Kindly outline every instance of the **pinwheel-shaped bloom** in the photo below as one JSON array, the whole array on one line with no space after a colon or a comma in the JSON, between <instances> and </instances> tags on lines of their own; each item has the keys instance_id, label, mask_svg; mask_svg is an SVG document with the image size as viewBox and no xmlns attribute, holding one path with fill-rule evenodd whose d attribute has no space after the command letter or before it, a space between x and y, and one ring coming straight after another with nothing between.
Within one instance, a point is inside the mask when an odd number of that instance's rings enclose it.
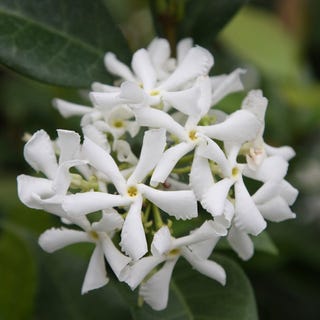
<instances>
[{"instance_id":1,"label":"pinwheel-shaped bloom","mask_svg":"<svg viewBox=\"0 0 320 320\"><path fill-rule=\"evenodd\" d=\"M21 201L30 208L38 209L42 209L59 216L63 218L67 218L67 214L63 209L61 205L63 197L67 194L72 178L68 170L72 167L76 167L88 181L90 178L91 172L85 164L85 160L79 160L80 142L80 137L76 132L64 130L58 130L58 137L57 142L59 153L59 161L57 161L54 144L48 135L44 130L38 130L26 144L24 150L24 157L33 169L44 174L48 178L34 177L26 175L21 175L17 177L18 187L18 194Z\"/></svg>"},{"instance_id":2,"label":"pinwheel-shaped bloom","mask_svg":"<svg viewBox=\"0 0 320 320\"><path fill-rule=\"evenodd\" d=\"M207 112L210 106L211 98L210 80L207 78L202 78L199 82L199 86L201 93L199 101L199 107L200 113L188 117L184 127L177 122L168 114L160 110L149 108L141 108L134 110L138 123L142 126L164 128L169 132L180 140L179 144L174 145L166 150L155 169L151 179L151 184L156 185L160 182L164 182L176 164L182 157L208 140L215 139L221 140L227 142L236 142L240 144L255 138L261 126L260 120L251 111L245 110L240 110L233 113L220 123L204 126L197 125L200 120Z\"/></svg>"},{"instance_id":3,"label":"pinwheel-shaped bloom","mask_svg":"<svg viewBox=\"0 0 320 320\"><path fill-rule=\"evenodd\" d=\"M115 211L111 211L107 212L103 212L102 218L97 222L92 223L90 226L89 221L84 231L61 228L60 229L54 228L47 230L40 236L39 243L42 249L50 253L72 244L83 242L95 243L95 248L91 257L90 260L81 290L83 294L91 290L99 288L107 284L109 280L107 276L105 265L105 258L116 276L120 279L121 273L125 267L131 260L131 259L120 252L113 243L111 239L115 231L121 229L123 222L123 218Z\"/></svg>"},{"instance_id":4,"label":"pinwheel-shaped bloom","mask_svg":"<svg viewBox=\"0 0 320 320\"><path fill-rule=\"evenodd\" d=\"M176 263L181 256L187 260L195 270L219 282L224 285L226 280L226 275L224 270L220 265L213 261L208 259L219 237L226 235L227 230L212 221L207 221L200 227L187 236L179 238L173 238L167 226L164 226L155 233L151 247L152 256L144 257L130 266L126 267L123 272L123 278L133 290L141 283L139 293L143 298L154 310L163 310L167 305L170 281L173 269ZM159 269L145 282L143 280L147 275L163 262L163 266Z\"/></svg>"},{"instance_id":5,"label":"pinwheel-shaped bloom","mask_svg":"<svg viewBox=\"0 0 320 320\"><path fill-rule=\"evenodd\" d=\"M197 205L195 197L191 190L173 191L163 191L152 188L143 183L147 176L153 169L161 155L165 146L165 129L159 129L157 130L150 130L145 133L141 152L139 160L133 172L127 180L122 175L112 157L101 148L88 139L84 140L83 151L83 155L95 169L104 174L109 178L117 191L117 195L100 192L89 192L70 195L66 197L62 206L71 216L87 214L99 210L120 206L129 206L128 213L125 219L121 234L121 247L129 256L136 260L143 256L147 251L147 244L141 218L141 211L144 199L146 199L155 204L157 207L178 219L189 219L197 216Z\"/></svg>"}]
</instances>

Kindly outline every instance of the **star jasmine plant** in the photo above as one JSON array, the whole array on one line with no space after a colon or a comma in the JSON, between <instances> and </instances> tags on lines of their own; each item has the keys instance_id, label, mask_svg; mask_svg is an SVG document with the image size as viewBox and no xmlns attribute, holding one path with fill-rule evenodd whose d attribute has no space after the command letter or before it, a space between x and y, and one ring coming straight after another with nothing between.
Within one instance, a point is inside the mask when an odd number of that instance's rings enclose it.
<instances>
[{"instance_id":1,"label":"star jasmine plant","mask_svg":"<svg viewBox=\"0 0 320 320\"><path fill-rule=\"evenodd\" d=\"M61 228L52 228L40 234L39 243L41 248L50 253L72 244L82 242L94 243L94 247L83 282L82 293L108 285L109 279L105 263L110 267L118 281L126 283L133 291L138 287L139 305L144 302L155 310L164 310L168 304L170 281L179 257L188 261L192 268L223 286L228 282L228 274L212 255L221 239L225 239L242 260L252 257L254 250L253 238L267 228L267 221L279 222L296 217L289 207L295 202L298 192L285 178L288 168L288 162L295 154L291 146L271 147L263 139L268 101L261 90L250 90L238 110L228 115L216 105L228 94L243 90L241 75L246 71L239 68L228 74L210 76L209 72L214 64L214 58L207 49L193 45L192 39L186 37L177 44L176 57L171 56L169 41L157 37L145 48L137 50L133 55L130 67L120 61L114 52L106 52L104 61L107 71L117 77L114 83L93 82L86 106L59 99L54 100L54 106L64 117L81 116L81 135L73 131L59 129L57 139L52 140L44 130L36 131L24 146L24 158L39 175L35 177L27 175L18 176L18 194L21 201L30 208L47 211L61 219ZM248 180L256 180L259 186L253 191L247 185Z\"/></svg>"}]
</instances>

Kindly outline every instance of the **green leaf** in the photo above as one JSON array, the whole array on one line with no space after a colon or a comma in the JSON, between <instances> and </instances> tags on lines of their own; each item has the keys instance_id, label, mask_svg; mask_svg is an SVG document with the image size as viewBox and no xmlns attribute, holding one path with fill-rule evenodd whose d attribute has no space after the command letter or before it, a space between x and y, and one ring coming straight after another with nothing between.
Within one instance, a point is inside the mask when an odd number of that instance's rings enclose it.
<instances>
[{"instance_id":1,"label":"green leaf","mask_svg":"<svg viewBox=\"0 0 320 320\"><path fill-rule=\"evenodd\" d=\"M257 313L254 295L250 284L246 276L240 267L230 259L223 256L216 255L213 259L224 267L227 274L227 283L225 287L213 280L200 274L199 272L193 270L191 266L185 261L179 261L174 271L174 275L170 291L168 307L162 311L155 311L145 304L142 307L134 306L137 300L137 295L129 301L130 296L127 289L123 288L121 290L127 298L131 305L132 314L135 320L160 320L165 319L184 320L188 319L197 320L208 319L231 320L252 320L257 319Z\"/></svg>"},{"instance_id":2,"label":"green leaf","mask_svg":"<svg viewBox=\"0 0 320 320\"><path fill-rule=\"evenodd\" d=\"M240 12L235 18L221 34L221 39L224 45L235 55L257 66L262 72L276 80L286 80L297 81L301 73L298 62L299 50L299 45L284 28L278 18L274 15L261 10L248 7Z\"/></svg>"},{"instance_id":3,"label":"green leaf","mask_svg":"<svg viewBox=\"0 0 320 320\"><path fill-rule=\"evenodd\" d=\"M113 51L124 61L131 54L120 31L112 20L106 8L100 1L72 0L44 0L40 1L34 0L0 0L0 61L16 71L42 81L63 86L86 87L94 81L111 81L111 77L107 74L103 65L103 56L106 51Z\"/></svg>"},{"instance_id":4,"label":"green leaf","mask_svg":"<svg viewBox=\"0 0 320 320\"><path fill-rule=\"evenodd\" d=\"M236 13L248 0L203 0L199 1L187 0L185 4L183 20L181 22L178 27L178 39L186 37L192 37L197 44L208 47L212 44L215 37L218 33Z\"/></svg>"},{"instance_id":5,"label":"green leaf","mask_svg":"<svg viewBox=\"0 0 320 320\"><path fill-rule=\"evenodd\" d=\"M1 285L0 296L0 319L7 319L14 320L29 319L31 315L33 307L33 300L35 295L36 281L36 273L34 259L25 242L21 240L18 236L13 233L6 231L0 235L0 281Z\"/></svg>"},{"instance_id":6,"label":"green leaf","mask_svg":"<svg viewBox=\"0 0 320 320\"><path fill-rule=\"evenodd\" d=\"M254 245L255 251L259 251L275 255L277 255L279 252L276 246L273 241L269 235L266 231L264 231L257 236L252 238Z\"/></svg>"}]
</instances>

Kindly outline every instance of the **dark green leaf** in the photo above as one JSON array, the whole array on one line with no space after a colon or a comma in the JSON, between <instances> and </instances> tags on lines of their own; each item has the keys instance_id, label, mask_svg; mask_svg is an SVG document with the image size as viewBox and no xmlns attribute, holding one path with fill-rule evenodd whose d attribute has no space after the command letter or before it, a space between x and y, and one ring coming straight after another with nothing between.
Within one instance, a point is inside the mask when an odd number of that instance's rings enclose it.
<instances>
[{"instance_id":1,"label":"dark green leaf","mask_svg":"<svg viewBox=\"0 0 320 320\"><path fill-rule=\"evenodd\" d=\"M0 296L0 319L21 320L26 319L30 319L33 307L33 300L35 295L36 281L36 273L34 259L25 242L13 233L9 232L5 232L0 235L0 281L1 285Z\"/></svg>"},{"instance_id":2,"label":"dark green leaf","mask_svg":"<svg viewBox=\"0 0 320 320\"><path fill-rule=\"evenodd\" d=\"M190 0L172 0L168 1L162 0L150 0L150 5L156 31L161 36L167 37L171 43L173 45L176 40L186 37L192 37L197 45L210 46L216 35L223 27L241 7L248 0L231 0L227 1L223 0L202 0L198 1Z\"/></svg>"},{"instance_id":3,"label":"dark green leaf","mask_svg":"<svg viewBox=\"0 0 320 320\"><path fill-rule=\"evenodd\" d=\"M44 0L40 1L34 0L0 0L0 60L7 66L19 72L42 81L59 85L79 87L85 87L94 81L111 81L111 77L107 74L103 65L103 56L106 51L114 51L122 60L129 56L130 52L121 33L112 20L105 6L99 1L73 0Z\"/></svg>"},{"instance_id":4,"label":"dark green leaf","mask_svg":"<svg viewBox=\"0 0 320 320\"><path fill-rule=\"evenodd\" d=\"M192 268L186 261L179 261L174 271L174 275L170 291L168 307L163 311L153 311L149 306L145 305L142 307L134 306L138 297L130 298L129 289L123 288L121 290L132 305L132 313L135 320L168 320L166 319L183 320L191 319L193 320L208 319L231 320L253 320L257 319L256 305L254 295L250 283L241 268L234 262L230 259L222 256L217 256L213 259L223 266L227 274L227 283L225 287L213 280L200 274L199 272L192 270Z\"/></svg>"}]
</instances>

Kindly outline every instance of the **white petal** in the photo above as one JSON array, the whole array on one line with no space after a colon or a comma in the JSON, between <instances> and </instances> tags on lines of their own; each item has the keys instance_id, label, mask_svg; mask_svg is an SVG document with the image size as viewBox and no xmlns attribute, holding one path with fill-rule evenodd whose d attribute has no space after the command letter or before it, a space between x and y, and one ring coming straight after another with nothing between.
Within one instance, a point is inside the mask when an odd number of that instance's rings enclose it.
<instances>
[{"instance_id":1,"label":"white petal","mask_svg":"<svg viewBox=\"0 0 320 320\"><path fill-rule=\"evenodd\" d=\"M111 211L109 208L108 212L103 212L102 218L97 222L92 223L92 228L96 231L105 232L109 234L116 230L121 230L124 220L122 216L115 210L111 209Z\"/></svg>"},{"instance_id":2,"label":"white petal","mask_svg":"<svg viewBox=\"0 0 320 320\"><path fill-rule=\"evenodd\" d=\"M151 41L151 42L148 47L148 51L152 62L157 72L158 76L158 78L162 79L167 76L167 73L165 69L164 71L165 64L170 57L170 46L168 40L167 40L163 38L156 38Z\"/></svg>"},{"instance_id":3,"label":"white petal","mask_svg":"<svg viewBox=\"0 0 320 320\"><path fill-rule=\"evenodd\" d=\"M116 247L110 238L106 235L105 236L101 236L101 242L104 254L108 263L115 274L120 281L122 281L122 273L124 269L129 263L131 259L120 252L118 248L116 248Z\"/></svg>"},{"instance_id":4,"label":"white petal","mask_svg":"<svg viewBox=\"0 0 320 320\"><path fill-rule=\"evenodd\" d=\"M25 159L36 171L40 171L44 173L48 178L53 179L55 175L57 168L58 168L57 161L54 150L52 141L48 135L44 130L40 130L33 134L32 138L27 142L24 148L24 155Z\"/></svg>"},{"instance_id":5,"label":"white petal","mask_svg":"<svg viewBox=\"0 0 320 320\"><path fill-rule=\"evenodd\" d=\"M59 147L60 151L59 160L59 164L63 163L64 161L77 159L75 158L79 156L80 146L80 135L74 131L58 129L57 131L58 135L58 138L57 143Z\"/></svg>"},{"instance_id":6,"label":"white petal","mask_svg":"<svg viewBox=\"0 0 320 320\"><path fill-rule=\"evenodd\" d=\"M263 231L266 227L266 223L253 201L244 184L242 180L238 180L235 184L235 223L236 227L245 232L253 235L257 235Z\"/></svg>"},{"instance_id":7,"label":"white petal","mask_svg":"<svg viewBox=\"0 0 320 320\"><path fill-rule=\"evenodd\" d=\"M286 200L289 205L291 205L295 202L299 192L298 191L298 190L285 180L282 180L280 183L280 196Z\"/></svg>"},{"instance_id":8,"label":"white petal","mask_svg":"<svg viewBox=\"0 0 320 320\"><path fill-rule=\"evenodd\" d=\"M105 133L102 132L94 125L89 124L84 126L83 125L82 130L83 134L92 141L99 146L104 150L109 153L110 151L110 146Z\"/></svg>"},{"instance_id":9,"label":"white petal","mask_svg":"<svg viewBox=\"0 0 320 320\"><path fill-rule=\"evenodd\" d=\"M156 186L159 182L164 183L167 178L179 160L186 154L191 151L195 147L190 143L182 142L168 149L164 152L157 165L153 173L151 178L151 182L150 182L152 186Z\"/></svg>"},{"instance_id":10,"label":"white petal","mask_svg":"<svg viewBox=\"0 0 320 320\"><path fill-rule=\"evenodd\" d=\"M271 180L264 183L252 196L253 201L257 204L260 204L265 202L276 196L280 191L280 183L277 181L275 181Z\"/></svg>"},{"instance_id":11,"label":"white petal","mask_svg":"<svg viewBox=\"0 0 320 320\"><path fill-rule=\"evenodd\" d=\"M217 143L212 140L207 138L205 143L200 144L197 149L197 153L201 156L208 159L212 160L218 164L219 165L224 176L229 176L231 173L231 168L229 162L226 157L224 153Z\"/></svg>"},{"instance_id":12,"label":"white petal","mask_svg":"<svg viewBox=\"0 0 320 320\"><path fill-rule=\"evenodd\" d=\"M224 75L216 76L211 78L211 83L213 91L211 103L214 105L222 99L227 95L233 92L237 92L238 91L243 90L243 85L240 78L240 75L245 73L246 71L243 69L238 68L229 74L228 75Z\"/></svg>"},{"instance_id":13,"label":"white petal","mask_svg":"<svg viewBox=\"0 0 320 320\"><path fill-rule=\"evenodd\" d=\"M119 92L90 92L89 96L91 100L97 107L102 108L111 108L122 104L127 102L127 100L121 97Z\"/></svg>"},{"instance_id":14,"label":"white petal","mask_svg":"<svg viewBox=\"0 0 320 320\"><path fill-rule=\"evenodd\" d=\"M209 189L203 196L201 200L201 204L205 210L206 209L209 212L214 216L218 216L222 214L223 214L224 209L226 200L230 189L234 182L231 179L225 178L213 184Z\"/></svg>"},{"instance_id":15,"label":"white petal","mask_svg":"<svg viewBox=\"0 0 320 320\"><path fill-rule=\"evenodd\" d=\"M163 92L162 96L164 101L166 102L176 109L183 113L187 115L195 115L199 114L200 110L198 106L198 101L200 97L200 88L196 86L194 86L190 88L185 90L174 92Z\"/></svg>"},{"instance_id":16,"label":"white petal","mask_svg":"<svg viewBox=\"0 0 320 320\"><path fill-rule=\"evenodd\" d=\"M146 91L150 90L155 87L156 79L156 73L154 67L153 67L147 50L142 48L142 49L137 50L134 54L132 60L132 68L135 73L138 77L141 82L142 82L143 86Z\"/></svg>"},{"instance_id":17,"label":"white petal","mask_svg":"<svg viewBox=\"0 0 320 320\"><path fill-rule=\"evenodd\" d=\"M267 202L258 205L258 209L259 209L264 218L274 222L280 222L288 219L292 219L296 217L295 213L293 213L289 207L288 203L282 198L279 196L272 199Z\"/></svg>"},{"instance_id":18,"label":"white petal","mask_svg":"<svg viewBox=\"0 0 320 320\"><path fill-rule=\"evenodd\" d=\"M209 126L199 126L198 129L201 132L205 134L209 137L224 141L228 141L242 143L251 140L255 138L259 130L261 125L257 118L250 112L245 110L238 110L230 115L226 120L220 123Z\"/></svg>"},{"instance_id":19,"label":"white petal","mask_svg":"<svg viewBox=\"0 0 320 320\"><path fill-rule=\"evenodd\" d=\"M190 49L192 48L193 44L193 39L191 38L184 38L180 40L177 45L177 60L178 64L182 64L181 63L186 56Z\"/></svg>"},{"instance_id":20,"label":"white petal","mask_svg":"<svg viewBox=\"0 0 320 320\"><path fill-rule=\"evenodd\" d=\"M105 53L104 61L105 65L108 71L114 75L118 76L126 80L132 81L136 81L133 75L128 66L121 62L117 59L116 55L110 52Z\"/></svg>"},{"instance_id":21,"label":"white petal","mask_svg":"<svg viewBox=\"0 0 320 320\"><path fill-rule=\"evenodd\" d=\"M41 248L45 251L51 253L62 248L69 245L81 242L95 242L90 237L87 232L62 228L60 229L52 228L47 230L41 234L38 241Z\"/></svg>"},{"instance_id":22,"label":"white petal","mask_svg":"<svg viewBox=\"0 0 320 320\"><path fill-rule=\"evenodd\" d=\"M144 135L140 157L133 173L128 180L128 184L136 184L142 182L143 180L157 164L164 150L166 143L166 133L164 129L155 129L146 131Z\"/></svg>"},{"instance_id":23,"label":"white petal","mask_svg":"<svg viewBox=\"0 0 320 320\"><path fill-rule=\"evenodd\" d=\"M282 180L285 176L287 172L288 168L288 162L284 159L282 157L276 156L272 156L267 158L262 162L262 163L257 170L252 170L248 168L246 168L243 172L244 175L249 177L260 181L265 182L272 180L274 181L278 181Z\"/></svg>"},{"instance_id":24,"label":"white petal","mask_svg":"<svg viewBox=\"0 0 320 320\"><path fill-rule=\"evenodd\" d=\"M288 161L294 157L295 155L295 151L290 146L274 147L273 147L266 144L264 146L268 155L272 156L274 155L283 157L284 159Z\"/></svg>"},{"instance_id":25,"label":"white petal","mask_svg":"<svg viewBox=\"0 0 320 320\"><path fill-rule=\"evenodd\" d=\"M89 139L85 138L82 150L84 158L89 160L91 165L95 168L108 176L111 180L117 189L119 193L124 194L126 191L126 182L119 170L117 165L111 156L104 150L96 144Z\"/></svg>"},{"instance_id":26,"label":"white petal","mask_svg":"<svg viewBox=\"0 0 320 320\"><path fill-rule=\"evenodd\" d=\"M67 118L73 116L82 116L93 111L93 108L91 107L76 104L60 99L54 99L52 103L54 107L58 110L63 117Z\"/></svg>"},{"instance_id":27,"label":"white petal","mask_svg":"<svg viewBox=\"0 0 320 320\"><path fill-rule=\"evenodd\" d=\"M92 91L105 92L120 92L120 88L118 87L113 86L104 84L97 82L93 82L91 86L92 90Z\"/></svg>"},{"instance_id":28,"label":"white petal","mask_svg":"<svg viewBox=\"0 0 320 320\"><path fill-rule=\"evenodd\" d=\"M210 166L208 160L202 157L198 156L198 153L196 152L193 160L190 175L190 185L196 196L198 201L200 201L209 188L213 185L214 181L212 175Z\"/></svg>"},{"instance_id":29,"label":"white petal","mask_svg":"<svg viewBox=\"0 0 320 320\"><path fill-rule=\"evenodd\" d=\"M121 140L115 140L113 144L113 150L117 153L117 157L120 162L126 162L134 165L136 164L138 160L137 158L132 151L130 145L127 141Z\"/></svg>"},{"instance_id":30,"label":"white petal","mask_svg":"<svg viewBox=\"0 0 320 320\"><path fill-rule=\"evenodd\" d=\"M137 83L128 81L126 81L121 84L121 87L120 98L123 99L123 102L130 103L134 104L141 103L144 101L146 95L144 91L139 87Z\"/></svg>"},{"instance_id":31,"label":"white petal","mask_svg":"<svg viewBox=\"0 0 320 320\"><path fill-rule=\"evenodd\" d=\"M201 112L199 115L199 120L208 113L209 110L212 105L211 100L211 95L212 95L211 91L211 87L210 78L207 76L202 76L198 78L197 77L196 85L199 86L200 90L200 97L198 101L198 105L201 110Z\"/></svg>"},{"instance_id":32,"label":"white petal","mask_svg":"<svg viewBox=\"0 0 320 320\"><path fill-rule=\"evenodd\" d=\"M154 189L145 185L139 185L139 190L145 197L156 205L162 210L178 219L182 219L182 220L194 218L198 216L197 209L197 202L193 192L188 190L176 191L162 191Z\"/></svg>"},{"instance_id":33,"label":"white petal","mask_svg":"<svg viewBox=\"0 0 320 320\"><path fill-rule=\"evenodd\" d=\"M140 126L144 126L158 128L165 128L171 133L183 140L187 139L187 137L184 128L180 124L173 120L173 118L165 112L151 108L138 108L134 110L135 115L136 119Z\"/></svg>"},{"instance_id":34,"label":"white petal","mask_svg":"<svg viewBox=\"0 0 320 320\"><path fill-rule=\"evenodd\" d=\"M139 291L139 294L149 306L153 309L158 311L162 310L166 308L168 302L169 292L169 287L173 269L178 259L177 257L176 259L167 261L162 268L158 271L146 282L141 284Z\"/></svg>"},{"instance_id":35,"label":"white petal","mask_svg":"<svg viewBox=\"0 0 320 320\"><path fill-rule=\"evenodd\" d=\"M132 290L135 290L136 288L151 271L159 264L165 260L165 257L160 257L148 256L141 259L136 262L131 266L126 268L125 269L123 273L123 278L125 282L129 285Z\"/></svg>"},{"instance_id":36,"label":"white petal","mask_svg":"<svg viewBox=\"0 0 320 320\"><path fill-rule=\"evenodd\" d=\"M168 227L167 226L163 226L155 233L151 246L151 251L152 255L156 256L160 256L170 251L172 243L171 238L171 234Z\"/></svg>"},{"instance_id":37,"label":"white petal","mask_svg":"<svg viewBox=\"0 0 320 320\"><path fill-rule=\"evenodd\" d=\"M178 66L174 72L161 84L160 88L171 91L179 87L189 81L195 79L199 76L203 75L207 75L213 64L213 57L209 51L201 47L194 47L189 50L187 54L183 60Z\"/></svg>"},{"instance_id":38,"label":"white petal","mask_svg":"<svg viewBox=\"0 0 320 320\"><path fill-rule=\"evenodd\" d=\"M254 246L252 241L250 237L244 232L240 230L233 226L229 231L229 233L227 238L229 243L232 248L238 255L241 259L246 260L250 259L253 255L254 251Z\"/></svg>"},{"instance_id":39,"label":"white petal","mask_svg":"<svg viewBox=\"0 0 320 320\"><path fill-rule=\"evenodd\" d=\"M91 290L97 289L102 287L107 284L109 280L107 277L107 275L105 267L105 263L103 253L100 245L97 245L90 259L90 260L86 273L84 281L82 286L81 293L84 294Z\"/></svg>"},{"instance_id":40,"label":"white petal","mask_svg":"<svg viewBox=\"0 0 320 320\"><path fill-rule=\"evenodd\" d=\"M195 254L203 259L208 259L208 258L211 254L217 243L221 237L219 236L215 236L210 239L192 244L189 246L188 247L191 251L195 253Z\"/></svg>"},{"instance_id":41,"label":"white petal","mask_svg":"<svg viewBox=\"0 0 320 320\"><path fill-rule=\"evenodd\" d=\"M184 248L182 254L185 259L191 264L194 269L207 276L217 281L223 285L225 285L226 281L226 274L224 270L220 265L213 261L201 258L186 248Z\"/></svg>"},{"instance_id":42,"label":"white petal","mask_svg":"<svg viewBox=\"0 0 320 320\"><path fill-rule=\"evenodd\" d=\"M34 197L35 194L42 198L51 197L53 194L52 181L48 180L48 179L29 176L27 175L19 175L17 178L18 194L20 201L24 204L30 208L37 209L42 209L43 207L41 203L37 201Z\"/></svg>"},{"instance_id":43,"label":"white petal","mask_svg":"<svg viewBox=\"0 0 320 320\"><path fill-rule=\"evenodd\" d=\"M109 208L120 206L126 206L131 202L126 198L120 195L116 195L100 192L85 192L83 193L79 193L71 195L67 195L64 199L62 205L63 208L70 216L75 215L83 215L97 211Z\"/></svg>"},{"instance_id":44,"label":"white petal","mask_svg":"<svg viewBox=\"0 0 320 320\"><path fill-rule=\"evenodd\" d=\"M261 90L251 90L243 101L242 104L242 108L243 110L247 110L253 113L259 120L263 125L264 122L265 114L268 102L268 101L263 95Z\"/></svg>"},{"instance_id":45,"label":"white petal","mask_svg":"<svg viewBox=\"0 0 320 320\"><path fill-rule=\"evenodd\" d=\"M125 219L122 230L121 235L121 249L134 260L138 260L148 251L146 239L141 217L142 198L138 197L135 202L131 205L128 213Z\"/></svg>"}]
</instances>

